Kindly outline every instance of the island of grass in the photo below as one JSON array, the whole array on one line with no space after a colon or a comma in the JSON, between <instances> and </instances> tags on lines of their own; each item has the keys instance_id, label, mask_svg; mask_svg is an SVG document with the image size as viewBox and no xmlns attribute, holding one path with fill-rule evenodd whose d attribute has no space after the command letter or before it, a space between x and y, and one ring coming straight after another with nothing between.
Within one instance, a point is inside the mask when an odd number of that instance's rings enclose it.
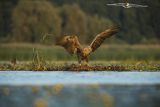
<instances>
[{"instance_id":1,"label":"island of grass","mask_svg":"<svg viewBox=\"0 0 160 107\"><path fill-rule=\"evenodd\" d=\"M45 62L33 62L27 61L29 62L24 61L26 62L18 62L15 64L14 64L11 62L6 62L0 63L0 71L75 71L79 72L84 71L115 71L119 72L128 71L137 71L141 72L146 71L160 71L160 61L153 61L149 62L143 61L107 61L109 62L103 61L91 61L89 65L79 65L75 62L71 61L70 62L66 61L62 61L54 62L56 61L50 62L51 61Z\"/></svg>"}]
</instances>

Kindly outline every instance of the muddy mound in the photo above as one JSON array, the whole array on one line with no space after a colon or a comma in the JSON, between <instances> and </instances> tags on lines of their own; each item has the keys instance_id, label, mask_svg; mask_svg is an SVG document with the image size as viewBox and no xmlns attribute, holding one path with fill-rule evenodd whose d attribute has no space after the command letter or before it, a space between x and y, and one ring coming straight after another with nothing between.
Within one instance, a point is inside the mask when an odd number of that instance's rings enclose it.
<instances>
[{"instance_id":1,"label":"muddy mound","mask_svg":"<svg viewBox=\"0 0 160 107\"><path fill-rule=\"evenodd\" d=\"M127 69L123 66L116 66L118 65L112 66L114 65L109 66L97 65L93 66L85 65L77 65L73 64L71 65L67 67L66 66L66 71L126 71Z\"/></svg>"}]
</instances>

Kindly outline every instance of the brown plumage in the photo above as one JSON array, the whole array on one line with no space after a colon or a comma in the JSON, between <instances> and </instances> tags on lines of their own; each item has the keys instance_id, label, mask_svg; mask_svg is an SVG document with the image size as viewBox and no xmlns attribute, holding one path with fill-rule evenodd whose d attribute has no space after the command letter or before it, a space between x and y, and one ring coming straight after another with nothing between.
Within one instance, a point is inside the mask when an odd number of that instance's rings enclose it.
<instances>
[{"instance_id":1,"label":"brown plumage","mask_svg":"<svg viewBox=\"0 0 160 107\"><path fill-rule=\"evenodd\" d=\"M65 36L57 38L56 45L58 45L64 47L67 51L69 53L72 55L75 54L77 54L77 57L80 64L83 61L88 62L88 56L98 48L99 48L106 38L108 38L115 34L119 31L119 27L115 26L117 27L112 27L97 35L90 45L87 47L85 47L83 48L80 43L77 36L74 35L70 36Z\"/></svg>"}]
</instances>

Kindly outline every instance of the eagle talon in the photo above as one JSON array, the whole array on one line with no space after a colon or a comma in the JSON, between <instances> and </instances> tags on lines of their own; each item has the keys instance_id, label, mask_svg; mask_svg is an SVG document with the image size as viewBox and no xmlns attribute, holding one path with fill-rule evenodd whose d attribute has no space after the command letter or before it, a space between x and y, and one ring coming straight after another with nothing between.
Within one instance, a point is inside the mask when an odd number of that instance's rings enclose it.
<instances>
[{"instance_id":1,"label":"eagle talon","mask_svg":"<svg viewBox=\"0 0 160 107\"><path fill-rule=\"evenodd\" d=\"M81 62L80 64L79 62L78 66L82 66Z\"/></svg>"},{"instance_id":2,"label":"eagle talon","mask_svg":"<svg viewBox=\"0 0 160 107\"><path fill-rule=\"evenodd\" d=\"M81 63L81 66L89 66L89 63L85 61L86 62Z\"/></svg>"}]
</instances>

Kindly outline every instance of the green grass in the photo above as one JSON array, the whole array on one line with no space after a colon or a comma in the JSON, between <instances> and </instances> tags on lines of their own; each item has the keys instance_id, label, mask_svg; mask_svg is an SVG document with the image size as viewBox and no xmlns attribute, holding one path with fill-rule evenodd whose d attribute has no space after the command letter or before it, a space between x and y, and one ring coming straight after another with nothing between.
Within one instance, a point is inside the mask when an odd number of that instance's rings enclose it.
<instances>
[{"instance_id":1,"label":"green grass","mask_svg":"<svg viewBox=\"0 0 160 107\"><path fill-rule=\"evenodd\" d=\"M131 61L142 61L140 60L149 61L159 61L160 59L160 45L146 45L148 46L142 45L105 45L104 47L104 45L101 47L90 56L90 60L93 61L99 60L102 61L115 61L113 60L120 61L128 60ZM0 61L9 61L15 58L19 61L32 61L33 57L33 48L37 49L39 53L40 56L43 57L44 60L49 61L66 61L70 60L74 61L76 60L76 56L70 56L63 48L55 46L45 46L41 45L25 44L1 44L0 47Z\"/></svg>"},{"instance_id":2,"label":"green grass","mask_svg":"<svg viewBox=\"0 0 160 107\"><path fill-rule=\"evenodd\" d=\"M76 63L77 65L76 57L74 56L70 56L63 48L55 46L47 46L35 44L15 44L11 43L13 44L1 44L0 47L0 70L24 70L45 71L52 71L57 70L55 71L64 70L68 70L68 68L72 67L71 65ZM74 69L79 69L92 70L99 69L105 67L106 67L105 70L110 71L112 70L117 71L131 71L135 70L140 71L160 71L160 45L131 45L103 45L103 46L93 53L90 57L90 67L79 67L81 68L74 67Z\"/></svg>"},{"instance_id":3,"label":"green grass","mask_svg":"<svg viewBox=\"0 0 160 107\"><path fill-rule=\"evenodd\" d=\"M91 67L96 67L94 68L99 69L101 67L107 67L107 68L100 70L95 70L98 71L103 71L101 70L110 71L137 71L141 72L146 71L160 71L160 61L152 61L148 62L144 61L92 61L89 63ZM13 64L13 63L6 61L8 62L1 62L0 65L0 71L7 70L24 70L31 71L29 70L36 71L65 71L69 70L70 71L68 68L72 67L72 64L77 64L77 62L69 61L56 61L58 62L52 61L54 62L49 61L45 62L41 62L37 63L37 62L34 63L29 61L21 62L17 62L17 64ZM87 70L86 67L84 69L88 71L93 71L94 69L87 68Z\"/></svg>"}]
</instances>

